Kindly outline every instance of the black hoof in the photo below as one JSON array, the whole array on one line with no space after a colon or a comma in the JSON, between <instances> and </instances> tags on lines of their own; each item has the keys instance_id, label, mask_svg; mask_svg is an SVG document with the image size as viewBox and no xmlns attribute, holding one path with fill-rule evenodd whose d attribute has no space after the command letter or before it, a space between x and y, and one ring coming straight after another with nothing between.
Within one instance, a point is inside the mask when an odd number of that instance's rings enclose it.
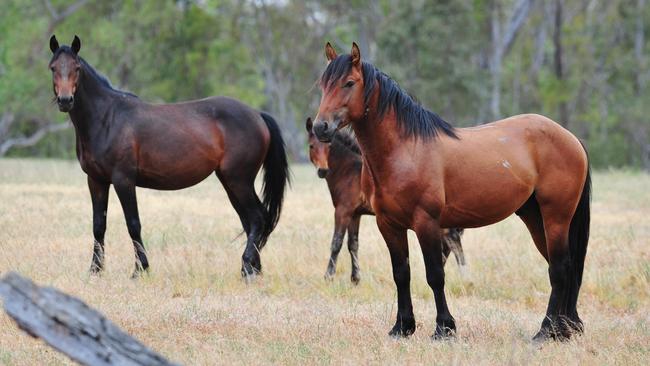
<instances>
[{"instance_id":1,"label":"black hoof","mask_svg":"<svg viewBox=\"0 0 650 366\"><path fill-rule=\"evenodd\" d=\"M131 276L131 279L136 280L142 277L149 272L149 267L148 263L144 266L142 265L138 262L136 262L134 271Z\"/></svg>"},{"instance_id":2,"label":"black hoof","mask_svg":"<svg viewBox=\"0 0 650 366\"><path fill-rule=\"evenodd\" d=\"M436 320L436 326L434 334L432 335L432 339L437 340L442 340L449 339L455 337L456 329L455 322L453 318L449 317L444 319L440 318Z\"/></svg>"},{"instance_id":3,"label":"black hoof","mask_svg":"<svg viewBox=\"0 0 650 366\"><path fill-rule=\"evenodd\" d=\"M351 281L354 285L358 285L361 279L359 274L352 274L351 277Z\"/></svg>"},{"instance_id":4,"label":"black hoof","mask_svg":"<svg viewBox=\"0 0 650 366\"><path fill-rule=\"evenodd\" d=\"M253 282L256 277L262 274L261 267L262 266L258 263L253 264L244 262L246 263L242 263L241 274L242 278L247 282L245 283L249 283Z\"/></svg>"},{"instance_id":5,"label":"black hoof","mask_svg":"<svg viewBox=\"0 0 650 366\"><path fill-rule=\"evenodd\" d=\"M571 334L580 334L584 333L584 325L582 321L576 313L576 314L572 316L568 319L566 321L566 326Z\"/></svg>"},{"instance_id":6,"label":"black hoof","mask_svg":"<svg viewBox=\"0 0 650 366\"><path fill-rule=\"evenodd\" d=\"M400 338L407 337L414 333L416 326L414 319L406 319L404 320L398 320L394 326L389 333L389 336L396 338Z\"/></svg>"},{"instance_id":7,"label":"black hoof","mask_svg":"<svg viewBox=\"0 0 650 366\"><path fill-rule=\"evenodd\" d=\"M92 275L100 275L103 270L102 266L94 263L90 265L89 273Z\"/></svg>"},{"instance_id":8,"label":"black hoof","mask_svg":"<svg viewBox=\"0 0 650 366\"><path fill-rule=\"evenodd\" d=\"M541 343L552 340L555 341L567 341L575 334L582 334L584 331L584 326L577 314L571 318L564 316L560 316L554 320L550 320L547 318L543 323L541 328L533 338L533 343Z\"/></svg>"},{"instance_id":9,"label":"black hoof","mask_svg":"<svg viewBox=\"0 0 650 366\"><path fill-rule=\"evenodd\" d=\"M434 333L431 337L434 340L447 340L455 338L456 333L455 329L454 329L447 327L436 325L436 329Z\"/></svg>"},{"instance_id":10,"label":"black hoof","mask_svg":"<svg viewBox=\"0 0 650 366\"><path fill-rule=\"evenodd\" d=\"M547 329L541 328L537 333L532 339L532 342L537 345L540 345L549 341L551 341L555 339L555 338L551 332Z\"/></svg>"},{"instance_id":11,"label":"black hoof","mask_svg":"<svg viewBox=\"0 0 650 366\"><path fill-rule=\"evenodd\" d=\"M144 277L144 275L148 273L148 270L137 269L132 273L131 278L133 280L137 280L143 277Z\"/></svg>"},{"instance_id":12,"label":"black hoof","mask_svg":"<svg viewBox=\"0 0 650 366\"><path fill-rule=\"evenodd\" d=\"M337 271L328 269L324 275L324 278L325 280L330 282L333 281L336 272Z\"/></svg>"}]
</instances>

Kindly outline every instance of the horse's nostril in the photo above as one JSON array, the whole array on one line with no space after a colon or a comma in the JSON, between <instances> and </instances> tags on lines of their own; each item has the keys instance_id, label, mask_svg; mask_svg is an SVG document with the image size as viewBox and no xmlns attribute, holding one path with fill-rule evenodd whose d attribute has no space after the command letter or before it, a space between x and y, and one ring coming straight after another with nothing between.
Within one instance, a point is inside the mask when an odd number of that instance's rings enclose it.
<instances>
[{"instance_id":1,"label":"horse's nostril","mask_svg":"<svg viewBox=\"0 0 650 366\"><path fill-rule=\"evenodd\" d=\"M59 103L62 104L71 104L73 101L73 97L71 96L62 96L57 98Z\"/></svg>"},{"instance_id":2,"label":"horse's nostril","mask_svg":"<svg viewBox=\"0 0 650 366\"><path fill-rule=\"evenodd\" d=\"M327 122L323 122L323 126L324 130L327 130L328 128L328 124Z\"/></svg>"}]
</instances>

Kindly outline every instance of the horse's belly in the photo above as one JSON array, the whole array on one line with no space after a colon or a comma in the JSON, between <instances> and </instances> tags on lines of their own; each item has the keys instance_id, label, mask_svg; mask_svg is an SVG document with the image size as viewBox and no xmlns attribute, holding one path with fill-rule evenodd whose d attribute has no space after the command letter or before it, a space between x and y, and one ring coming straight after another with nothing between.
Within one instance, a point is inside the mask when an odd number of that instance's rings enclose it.
<instances>
[{"instance_id":1,"label":"horse's belly","mask_svg":"<svg viewBox=\"0 0 650 366\"><path fill-rule=\"evenodd\" d=\"M137 186L160 190L174 190L186 188L195 185L202 181L215 171L216 166L209 162L196 162L192 164L170 164L164 167L160 166L159 167L153 166L139 168L136 180Z\"/></svg>"},{"instance_id":2,"label":"horse's belly","mask_svg":"<svg viewBox=\"0 0 650 366\"><path fill-rule=\"evenodd\" d=\"M531 186L520 184L514 184L507 187L502 187L494 186L483 189L479 188L471 194L460 197L456 199L448 197L448 201L445 205L442 211L440 221L442 227L460 227L465 228L480 227L492 224L500 221L508 217L521 207L531 195L534 188Z\"/></svg>"}]
</instances>

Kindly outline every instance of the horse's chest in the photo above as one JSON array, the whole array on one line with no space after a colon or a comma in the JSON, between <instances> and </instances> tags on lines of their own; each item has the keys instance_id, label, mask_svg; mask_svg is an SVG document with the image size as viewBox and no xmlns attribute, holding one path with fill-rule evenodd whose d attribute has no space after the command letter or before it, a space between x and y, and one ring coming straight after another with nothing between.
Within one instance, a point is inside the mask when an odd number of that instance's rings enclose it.
<instances>
[{"instance_id":1,"label":"horse's chest","mask_svg":"<svg viewBox=\"0 0 650 366\"><path fill-rule=\"evenodd\" d=\"M98 161L93 154L86 150L81 149L78 155L78 159L81 167L84 172L93 179L98 180L106 181L110 180L110 173L102 162Z\"/></svg>"}]
</instances>

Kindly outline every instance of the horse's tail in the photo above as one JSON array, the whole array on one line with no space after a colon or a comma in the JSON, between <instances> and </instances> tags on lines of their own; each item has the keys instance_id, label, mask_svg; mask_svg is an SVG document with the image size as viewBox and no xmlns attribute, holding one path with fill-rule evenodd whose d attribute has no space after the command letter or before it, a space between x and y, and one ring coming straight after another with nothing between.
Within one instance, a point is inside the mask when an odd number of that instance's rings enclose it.
<instances>
[{"instance_id":1,"label":"horse's tail","mask_svg":"<svg viewBox=\"0 0 650 366\"><path fill-rule=\"evenodd\" d=\"M569 285L569 308L575 312L579 290L582 282L584 264L588 245L590 226L591 174L588 161L587 172L581 196L577 207L572 219L569 230L569 248L575 279Z\"/></svg>"},{"instance_id":2,"label":"horse's tail","mask_svg":"<svg viewBox=\"0 0 650 366\"><path fill-rule=\"evenodd\" d=\"M290 183L289 170L284 142L278 125L274 118L267 113L261 112L261 115L270 133L270 144L264 162L264 179L262 188L263 198L263 204L266 210L265 227L260 245L260 249L266 242L266 240L276 226L279 219L282 208L285 191L287 183Z\"/></svg>"}]
</instances>

